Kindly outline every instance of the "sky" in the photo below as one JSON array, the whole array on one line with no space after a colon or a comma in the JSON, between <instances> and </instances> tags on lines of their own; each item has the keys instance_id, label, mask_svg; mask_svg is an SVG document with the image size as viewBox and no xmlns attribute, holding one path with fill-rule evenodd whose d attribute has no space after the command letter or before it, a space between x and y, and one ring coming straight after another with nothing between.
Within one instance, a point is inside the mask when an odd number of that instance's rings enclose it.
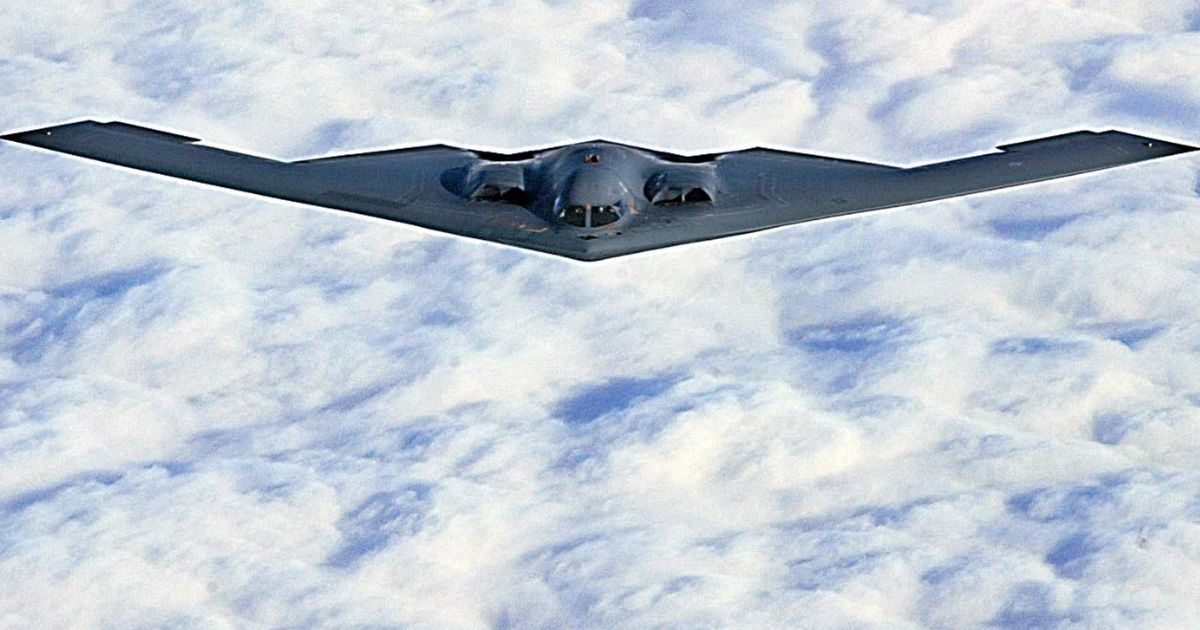
<instances>
[{"instance_id":1,"label":"sky","mask_svg":"<svg viewBox=\"0 0 1200 630\"><path fill-rule=\"evenodd\" d=\"M6 143L0 147L0 620L0 628L1182 628L1200 619L1200 159L1182 156L1029 187L820 222L590 264L146 175ZM1077 129L1116 128L1196 145L1200 127L1200 3L1193 0L866 0L852 3L625 0L422 0L342 2L81 0L67 4L12 0L0 4L0 131L19 130L82 118L118 119L182 132L218 145L286 160L435 141L505 151L601 137L687 153L767 146L906 165L977 154L1000 144Z\"/></svg>"}]
</instances>

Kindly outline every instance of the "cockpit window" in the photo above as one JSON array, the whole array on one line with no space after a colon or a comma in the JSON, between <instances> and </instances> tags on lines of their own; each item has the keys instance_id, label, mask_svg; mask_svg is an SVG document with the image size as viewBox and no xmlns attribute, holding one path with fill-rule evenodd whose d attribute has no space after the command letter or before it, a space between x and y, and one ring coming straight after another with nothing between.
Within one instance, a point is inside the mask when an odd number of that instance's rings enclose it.
<instances>
[{"instance_id":1,"label":"cockpit window","mask_svg":"<svg viewBox=\"0 0 1200 630\"><path fill-rule=\"evenodd\" d=\"M593 207L591 213L591 227L601 227L615 222L621 217L617 210L616 206L608 205L610 206L601 206Z\"/></svg>"},{"instance_id":2,"label":"cockpit window","mask_svg":"<svg viewBox=\"0 0 1200 630\"><path fill-rule=\"evenodd\" d=\"M563 222L574 227L588 227L593 228L602 227L617 222L621 217L619 204L598 206L574 205L564 206L559 215Z\"/></svg>"},{"instance_id":3,"label":"cockpit window","mask_svg":"<svg viewBox=\"0 0 1200 630\"><path fill-rule=\"evenodd\" d=\"M586 227L587 215L587 209L585 206L576 205L572 206L567 206L562 210L561 217L564 222L575 227Z\"/></svg>"}]
</instances>

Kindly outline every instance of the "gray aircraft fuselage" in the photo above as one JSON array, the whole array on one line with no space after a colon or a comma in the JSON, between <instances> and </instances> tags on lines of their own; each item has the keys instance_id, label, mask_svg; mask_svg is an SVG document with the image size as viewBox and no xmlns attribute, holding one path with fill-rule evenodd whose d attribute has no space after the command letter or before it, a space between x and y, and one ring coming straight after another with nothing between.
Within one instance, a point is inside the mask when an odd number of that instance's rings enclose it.
<instances>
[{"instance_id":1,"label":"gray aircraft fuselage","mask_svg":"<svg viewBox=\"0 0 1200 630\"><path fill-rule=\"evenodd\" d=\"M714 167L707 165L672 162L635 148L604 141L591 141L538 152L521 160L506 161L497 156L470 169L442 177L447 190L479 202L499 202L519 204L557 230L572 233L586 239L588 235L617 234L637 216L658 206L672 206L714 202L719 186ZM522 192L510 194L503 187L519 178L523 181ZM672 176L671 183L665 180L667 173Z\"/></svg>"}]
</instances>

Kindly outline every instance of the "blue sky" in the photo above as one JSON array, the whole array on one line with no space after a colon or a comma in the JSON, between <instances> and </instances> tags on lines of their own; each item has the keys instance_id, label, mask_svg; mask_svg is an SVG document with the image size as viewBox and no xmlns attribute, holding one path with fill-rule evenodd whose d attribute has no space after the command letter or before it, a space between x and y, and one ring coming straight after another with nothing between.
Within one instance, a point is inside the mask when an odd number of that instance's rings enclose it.
<instances>
[{"instance_id":1,"label":"blue sky","mask_svg":"<svg viewBox=\"0 0 1200 630\"><path fill-rule=\"evenodd\" d=\"M1195 157L1174 158L1036 186L807 225L587 265L392 224L186 184L5 144L0 153L0 282L0 626L17 628L532 627L1177 628L1200 620L1200 188ZM17 0L0 7L0 127L7 131L85 117L122 119L187 133L220 145L286 159L436 141L507 151L597 136L688 152L770 145L904 165L977 153L1002 143L1082 128L1120 128L1196 144L1200 109L1200 3L1183 1L748 3L474 1L317 3L78 2L61 8Z\"/></svg>"}]
</instances>

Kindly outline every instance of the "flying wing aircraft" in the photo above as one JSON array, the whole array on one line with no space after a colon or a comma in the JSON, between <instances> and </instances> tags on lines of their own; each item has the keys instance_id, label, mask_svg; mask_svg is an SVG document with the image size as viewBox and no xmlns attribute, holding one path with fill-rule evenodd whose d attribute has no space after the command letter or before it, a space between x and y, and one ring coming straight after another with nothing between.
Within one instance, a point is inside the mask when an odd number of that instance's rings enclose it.
<instances>
[{"instance_id":1,"label":"flying wing aircraft","mask_svg":"<svg viewBox=\"0 0 1200 630\"><path fill-rule=\"evenodd\" d=\"M1189 146L1117 131L1080 131L1000 146L998 152L908 168L763 148L699 155L682 155L600 140L509 154L433 145L284 162L203 145L198 139L121 122L83 121L4 135L3 139L141 170L287 200L382 218L440 231L590 261L842 215L906 205L1068 176L1197 150Z\"/></svg>"}]
</instances>

